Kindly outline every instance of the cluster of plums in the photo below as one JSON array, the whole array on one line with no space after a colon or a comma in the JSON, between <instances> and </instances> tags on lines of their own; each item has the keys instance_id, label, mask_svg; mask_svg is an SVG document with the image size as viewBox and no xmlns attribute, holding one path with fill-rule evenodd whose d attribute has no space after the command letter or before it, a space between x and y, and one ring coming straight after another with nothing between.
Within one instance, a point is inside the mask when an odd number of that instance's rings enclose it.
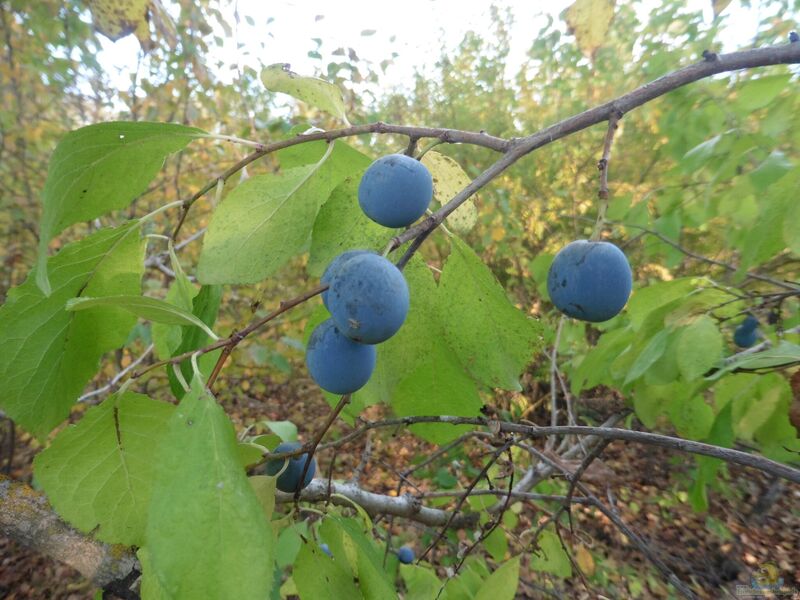
<instances>
[{"instance_id":1,"label":"cluster of plums","mask_svg":"<svg viewBox=\"0 0 800 600\"><path fill-rule=\"evenodd\" d=\"M323 301L332 316L314 329L307 344L306 361L310 375L322 389L335 394L351 394L365 385L371 376L376 362L376 344L386 341L399 330L406 318L409 307L409 292L403 273L387 258L366 250L350 250L334 258L323 274L321 282L330 286L322 295ZM409 156L393 154L376 160L365 172L359 185L358 198L361 208L370 219L384 226L394 228L410 225L426 211L432 196L432 177L425 166Z\"/></svg>"},{"instance_id":2,"label":"cluster of plums","mask_svg":"<svg viewBox=\"0 0 800 600\"><path fill-rule=\"evenodd\" d=\"M557 253L548 272L547 287L551 300L558 310L570 317L590 322L601 322L611 319L621 311L630 296L632 285L632 272L626 256L618 247L608 242L579 240L570 243Z\"/></svg>"}]
</instances>

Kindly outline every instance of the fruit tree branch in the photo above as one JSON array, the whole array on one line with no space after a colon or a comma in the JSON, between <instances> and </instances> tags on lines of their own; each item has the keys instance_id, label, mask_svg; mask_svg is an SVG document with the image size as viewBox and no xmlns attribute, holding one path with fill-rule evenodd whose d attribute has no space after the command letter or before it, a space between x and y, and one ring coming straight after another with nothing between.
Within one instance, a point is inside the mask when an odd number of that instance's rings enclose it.
<instances>
[{"instance_id":1,"label":"fruit tree branch","mask_svg":"<svg viewBox=\"0 0 800 600\"><path fill-rule=\"evenodd\" d=\"M611 118L615 114L623 115L638 107L680 87L717 74L744 69L781 64L800 64L800 42L718 55L709 54L701 61L665 75L615 99L561 121L526 137L513 140L503 156L442 207L419 223L393 238L391 246L395 249L426 231L434 229L442 223L444 219L479 190L522 157L537 149Z\"/></svg>"},{"instance_id":2,"label":"fruit tree branch","mask_svg":"<svg viewBox=\"0 0 800 600\"><path fill-rule=\"evenodd\" d=\"M220 181L224 182L253 162L273 152L296 145L321 140L331 142L337 139L368 134L395 134L408 136L412 141L424 138L434 138L444 143L465 143L481 146L503 153L512 145L511 141L484 133L444 128L418 127L401 125L395 125L382 122L375 122L340 129L303 134L266 144L255 144L257 149L249 154L215 178L207 183L197 192L184 202L180 218L172 234L174 240L183 225L190 209L197 200L216 187Z\"/></svg>"},{"instance_id":3,"label":"fruit tree branch","mask_svg":"<svg viewBox=\"0 0 800 600\"><path fill-rule=\"evenodd\" d=\"M75 530L62 521L50 507L44 494L34 490L26 484L0 476L0 533L20 543L70 566L99 587L105 587L114 582L125 578L137 565L135 557L126 547L99 542Z\"/></svg>"},{"instance_id":4,"label":"fruit tree branch","mask_svg":"<svg viewBox=\"0 0 800 600\"><path fill-rule=\"evenodd\" d=\"M800 470L760 456L732 449L660 434L610 427L576 426L539 426L500 421L493 421L483 418L432 415L403 417L376 421L364 421L361 427L333 442L326 444L325 447L333 447L341 445L364 434L367 430L376 428L405 426L423 423L437 423L455 425L471 425L491 428L506 433L521 434L529 438L541 438L553 435L569 435L592 436L604 439L628 441L668 448L684 452L718 458L727 462L757 469L775 476L800 484Z\"/></svg>"}]
</instances>

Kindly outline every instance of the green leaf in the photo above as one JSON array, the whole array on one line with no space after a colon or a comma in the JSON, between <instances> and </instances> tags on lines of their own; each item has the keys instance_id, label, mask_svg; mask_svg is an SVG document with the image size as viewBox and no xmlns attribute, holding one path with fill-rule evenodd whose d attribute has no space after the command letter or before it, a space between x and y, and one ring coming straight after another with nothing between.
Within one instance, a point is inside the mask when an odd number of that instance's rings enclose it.
<instances>
[{"instance_id":1,"label":"green leaf","mask_svg":"<svg viewBox=\"0 0 800 600\"><path fill-rule=\"evenodd\" d=\"M499 562L503 560L508 550L508 542L505 531L501 527L497 527L483 542L485 548L496 562Z\"/></svg>"},{"instance_id":2,"label":"green leaf","mask_svg":"<svg viewBox=\"0 0 800 600\"><path fill-rule=\"evenodd\" d=\"M51 504L62 518L83 532L90 532L96 528L95 537L103 541L128 545L141 545L143 541L157 448L165 433L167 422L175 408L171 405L129 392L113 395L98 406L90 408L78 424L62 430L49 447L37 455L34 461L35 479L46 493Z\"/></svg>"},{"instance_id":3,"label":"green leaf","mask_svg":"<svg viewBox=\"0 0 800 600\"><path fill-rule=\"evenodd\" d=\"M640 330L659 310L663 310L677 300L682 299L695 289L695 282L690 278L683 278L671 281L652 284L640 289L635 290L628 303L626 311L630 320L632 329L636 331ZM661 322L663 326L663 317Z\"/></svg>"},{"instance_id":4,"label":"green leaf","mask_svg":"<svg viewBox=\"0 0 800 600\"><path fill-rule=\"evenodd\" d=\"M253 176L232 191L215 211L205 237L198 267L198 279L204 283L256 283L273 274L289 260L304 249L320 207L342 174L321 168L332 154L327 152L318 163L287 169L279 173Z\"/></svg>"},{"instance_id":5,"label":"green leaf","mask_svg":"<svg viewBox=\"0 0 800 600\"><path fill-rule=\"evenodd\" d=\"M625 378L624 385L642 376L662 355L667 347L672 330L664 329L651 338L645 347L638 355Z\"/></svg>"},{"instance_id":6,"label":"green leaf","mask_svg":"<svg viewBox=\"0 0 800 600\"><path fill-rule=\"evenodd\" d=\"M137 556L140 562L142 573L140 589L140 596L142 600L170 600L170 597L161 585L157 577L153 571L149 553L146 547L140 547L137 551Z\"/></svg>"},{"instance_id":7,"label":"green leaf","mask_svg":"<svg viewBox=\"0 0 800 600\"><path fill-rule=\"evenodd\" d=\"M151 321L174 325L195 326L200 328L215 341L219 338L205 323L191 313L171 303L159 299L144 296L124 295L117 296L85 297L70 299L66 304L66 311L82 311L99 307L116 307L137 316Z\"/></svg>"},{"instance_id":8,"label":"green leaf","mask_svg":"<svg viewBox=\"0 0 800 600\"><path fill-rule=\"evenodd\" d=\"M559 539L556 534L548 529L545 529L538 538L537 543L539 547L538 551L534 552L531 557L530 564L531 569L535 571L539 571L552 574L558 577L566 578L572 576L572 568L568 557L561 545Z\"/></svg>"},{"instance_id":9,"label":"green leaf","mask_svg":"<svg viewBox=\"0 0 800 600\"><path fill-rule=\"evenodd\" d=\"M638 384L634 391L633 398L633 402L636 415L642 422L647 427L651 429L656 426L658 417L665 412L668 402L677 395L685 395L685 384L681 382L673 382L675 383L664 385L646 385L642 383Z\"/></svg>"},{"instance_id":10,"label":"green leaf","mask_svg":"<svg viewBox=\"0 0 800 600\"><path fill-rule=\"evenodd\" d=\"M357 192L360 175L348 177L335 189L320 210L313 227L310 255L307 267L309 274L317 277L321 276L328 264L339 254L351 249L382 250L396 230L384 227L371 220L361 209L357 200Z\"/></svg>"},{"instance_id":11,"label":"green leaf","mask_svg":"<svg viewBox=\"0 0 800 600\"><path fill-rule=\"evenodd\" d=\"M690 381L703 375L717 363L722 353L723 345L723 339L718 327L712 318L704 315L682 329L676 348L678 368L685 380Z\"/></svg>"},{"instance_id":12,"label":"green leaf","mask_svg":"<svg viewBox=\"0 0 800 600\"><path fill-rule=\"evenodd\" d=\"M678 433L685 438L695 440L704 439L709 433L714 421L714 411L704 400L702 396L694 395L683 396L677 395L672 398L667 405L670 418Z\"/></svg>"},{"instance_id":13,"label":"green leaf","mask_svg":"<svg viewBox=\"0 0 800 600\"><path fill-rule=\"evenodd\" d=\"M293 564L303 544L302 535L306 535L308 528L305 522L293 523L283 529L279 534L276 549L276 562L278 567L283 568Z\"/></svg>"},{"instance_id":14,"label":"green leaf","mask_svg":"<svg viewBox=\"0 0 800 600\"><path fill-rule=\"evenodd\" d=\"M400 565L400 572L406 587L406 600L429 600L435 597L442 585L435 573L430 568L411 564L409 565Z\"/></svg>"},{"instance_id":15,"label":"green leaf","mask_svg":"<svg viewBox=\"0 0 800 600\"><path fill-rule=\"evenodd\" d=\"M439 283L439 310L446 338L461 362L475 378L488 386L520 391L519 376L541 346L540 326L511 303L493 274L478 256L460 239L452 237L451 252L444 266Z\"/></svg>"},{"instance_id":16,"label":"green leaf","mask_svg":"<svg viewBox=\"0 0 800 600\"><path fill-rule=\"evenodd\" d=\"M710 160L715 153L717 147L724 138L724 135L717 135L703 142L690 150L685 154L681 163L681 168L686 172L693 172L698 170L706 163Z\"/></svg>"},{"instance_id":17,"label":"green leaf","mask_svg":"<svg viewBox=\"0 0 800 600\"><path fill-rule=\"evenodd\" d=\"M363 526L357 521L335 517L327 517L320 528L320 533L329 545L335 560L339 557L338 561L347 562L351 570L353 579L358 581L361 595L366 600L381 600L397 597L394 588L382 566L382 552L364 533Z\"/></svg>"},{"instance_id":18,"label":"green leaf","mask_svg":"<svg viewBox=\"0 0 800 600\"><path fill-rule=\"evenodd\" d=\"M786 244L793 254L800 256L800 226L797 225L800 223L800 202L792 202L787 209L783 223L783 236Z\"/></svg>"},{"instance_id":19,"label":"green leaf","mask_svg":"<svg viewBox=\"0 0 800 600\"><path fill-rule=\"evenodd\" d=\"M792 169L793 165L792 161L788 159L782 151L775 150L754 170L749 175L751 181L757 190L765 190L773 183L782 177Z\"/></svg>"},{"instance_id":20,"label":"green leaf","mask_svg":"<svg viewBox=\"0 0 800 600\"><path fill-rule=\"evenodd\" d=\"M505 563L490 575L485 581L475 596L474 600L512 600L516 597L516 593L519 583L520 556L516 556ZM541 547L543 537L545 532L539 539ZM567 565L569 565L568 557L567 559ZM571 573L571 566L568 571ZM560 545L558 549L562 551Z\"/></svg>"},{"instance_id":21,"label":"green leaf","mask_svg":"<svg viewBox=\"0 0 800 600\"><path fill-rule=\"evenodd\" d=\"M0 357L0 380L5 384L0 398L0 407L21 426L41 439L69 415L69 409L97 369L98 361L103 354L124 344L136 319L115 307L101 308L82 313L73 313L63 310L67 300L79 295L135 294L139 292L143 268L144 246L138 235L138 222L132 222L118 228L101 230L82 240L67 245L56 255L47 261L51 274L52 294L46 297L35 283L35 270L22 285L10 291L5 305L0 308L0 347L6 349Z\"/></svg>"},{"instance_id":22,"label":"green leaf","mask_svg":"<svg viewBox=\"0 0 800 600\"><path fill-rule=\"evenodd\" d=\"M40 231L37 283L47 296L51 290L46 265L48 244L52 238L72 224L93 219L112 210L123 208L147 189L149 183L161 168L168 154L181 150L192 140L207 135L202 130L175 124L140 122L107 122L88 126L71 132L62 138L50 159L48 173L43 194L43 210Z\"/></svg>"},{"instance_id":23,"label":"green leaf","mask_svg":"<svg viewBox=\"0 0 800 600\"><path fill-rule=\"evenodd\" d=\"M595 347L589 349L588 353L570 374L572 392L577 395L584 389L589 389L602 383L611 384L613 383L610 371L610 364L616 359L629 347L634 336L632 330L626 327L608 332L603 334Z\"/></svg>"},{"instance_id":24,"label":"green leaf","mask_svg":"<svg viewBox=\"0 0 800 600\"><path fill-rule=\"evenodd\" d=\"M735 390L732 399L732 417L733 429L738 437L748 440L753 440L759 431L772 417L777 412L781 411L785 414L788 403L791 398L791 389L787 381L778 374L769 374L765 376L747 375L735 376L741 386Z\"/></svg>"},{"instance_id":25,"label":"green leaf","mask_svg":"<svg viewBox=\"0 0 800 600\"><path fill-rule=\"evenodd\" d=\"M444 336L440 307L444 304L438 297L443 291L436 286L430 271L420 258L414 257L403 271L409 284L411 306L405 323L397 334L379 346L376 370L367 386L356 394L356 398L367 404L381 401L389 403L399 416L429 415L433 406L440 415L477 416L482 405L475 383L461 364ZM412 431L429 441L443 443L458 436L468 428L437 424L412 426Z\"/></svg>"},{"instance_id":26,"label":"green leaf","mask_svg":"<svg viewBox=\"0 0 800 600\"><path fill-rule=\"evenodd\" d=\"M146 544L154 571L165 590L174 598L265 598L270 590L272 581L274 540L260 504L239 461L236 436L229 418L196 378L191 389L178 406L169 422L167 436L159 448L146 533Z\"/></svg>"},{"instance_id":27,"label":"green leaf","mask_svg":"<svg viewBox=\"0 0 800 600\"><path fill-rule=\"evenodd\" d=\"M771 75L761 76L749 80L740 86L736 103L743 113L748 113L752 111L766 106L772 102L782 90L789 89L789 82L791 78L791 74L781 74L779 75Z\"/></svg>"},{"instance_id":28,"label":"green leaf","mask_svg":"<svg viewBox=\"0 0 800 600\"><path fill-rule=\"evenodd\" d=\"M293 565L293 577L301 600L315 600L323 598L336 598L359 599L363 597L355 585L350 571L341 566L343 561L329 558L314 542L304 542Z\"/></svg>"},{"instance_id":29,"label":"green leaf","mask_svg":"<svg viewBox=\"0 0 800 600\"><path fill-rule=\"evenodd\" d=\"M321 79L313 77L305 77L291 71L288 64L282 63L277 63L264 68L261 73L261 79L266 88L271 91L285 93L312 106L324 111L341 120L348 125L343 97L341 91L337 86Z\"/></svg>"},{"instance_id":30,"label":"green leaf","mask_svg":"<svg viewBox=\"0 0 800 600\"><path fill-rule=\"evenodd\" d=\"M800 188L800 167L795 169L770 186L759 199L759 213L758 217L742 238L738 245L741 251L740 272L754 265L760 264L772 258L785 248L784 236L785 220L792 206L796 204L796 190Z\"/></svg>"},{"instance_id":31,"label":"green leaf","mask_svg":"<svg viewBox=\"0 0 800 600\"><path fill-rule=\"evenodd\" d=\"M723 364L709 379L717 379L728 372L736 370L751 370L775 368L792 365L800 362L800 345L783 340L776 346L754 353L739 356Z\"/></svg>"},{"instance_id":32,"label":"green leaf","mask_svg":"<svg viewBox=\"0 0 800 600\"><path fill-rule=\"evenodd\" d=\"M298 433L297 426L290 421L284 421L264 421L263 423L273 432L279 436L283 442L297 441L298 437Z\"/></svg>"}]
</instances>

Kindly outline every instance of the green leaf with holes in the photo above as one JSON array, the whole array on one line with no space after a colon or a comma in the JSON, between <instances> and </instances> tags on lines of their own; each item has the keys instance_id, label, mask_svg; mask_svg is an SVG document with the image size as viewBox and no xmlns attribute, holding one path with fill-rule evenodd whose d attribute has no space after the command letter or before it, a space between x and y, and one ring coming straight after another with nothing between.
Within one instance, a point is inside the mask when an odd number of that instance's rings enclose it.
<instances>
[{"instance_id":1,"label":"green leaf with holes","mask_svg":"<svg viewBox=\"0 0 800 600\"><path fill-rule=\"evenodd\" d=\"M174 409L173 405L129 392L107 398L102 404L88 410L78 423L61 431L49 447L37 455L34 461L35 478L60 516L76 528L87 533L97 528L94 536L103 541L128 545L141 545L143 541L157 448L165 433L167 423Z\"/></svg>"},{"instance_id":2,"label":"green leaf with holes","mask_svg":"<svg viewBox=\"0 0 800 600\"><path fill-rule=\"evenodd\" d=\"M144 245L139 235L138 222L131 222L118 228L101 230L82 240L69 244L47 262L51 277L52 293L46 297L35 283L35 270L22 285L9 291L7 302L0 309L0 347L5 349L0 355L0 381L5 382L0 398L0 407L18 424L41 439L69 415L69 410L97 369L99 359L105 352L123 346L135 321L134 317L116 307L105 307L76 313L63 310L67 301L79 295L95 296L139 293L143 269Z\"/></svg>"},{"instance_id":3,"label":"green leaf with holes","mask_svg":"<svg viewBox=\"0 0 800 600\"><path fill-rule=\"evenodd\" d=\"M572 576L572 568L569 558L564 550L558 537L554 532L549 529L545 529L541 534L537 540L538 549L531 554L530 566L532 570L551 574L562 578L566 578Z\"/></svg>"},{"instance_id":4,"label":"green leaf with holes","mask_svg":"<svg viewBox=\"0 0 800 600\"><path fill-rule=\"evenodd\" d=\"M538 323L514 306L490 270L471 248L458 238L452 237L451 252L444 266L439 283L439 314L449 344L464 367L478 380L491 387L520 391L519 376L541 346L541 328Z\"/></svg>"},{"instance_id":5,"label":"green leaf with holes","mask_svg":"<svg viewBox=\"0 0 800 600\"><path fill-rule=\"evenodd\" d=\"M36 277L37 285L49 296L51 289L46 266L48 244L52 238L72 224L93 219L112 210L124 208L145 191L148 185L161 168L167 156L184 148L190 141L208 135L200 129L175 124L143 122L109 122L87 126L71 132L62 138L50 159L43 195L43 209L41 221L38 266Z\"/></svg>"},{"instance_id":6,"label":"green leaf with holes","mask_svg":"<svg viewBox=\"0 0 800 600\"><path fill-rule=\"evenodd\" d=\"M410 289L410 310L404 325L396 335L378 346L378 355L376 368L370 382L354 396L365 405L380 402L389 403L398 416L429 415L433 405L440 414L463 416L477 416L482 405L475 382L461 363L445 336L440 309L444 304L440 299L442 291L436 284L430 270L419 257L414 257L404 271ZM439 424L424 424L411 427L415 433L432 442L443 443L463 433L468 427Z\"/></svg>"},{"instance_id":7,"label":"green leaf with holes","mask_svg":"<svg viewBox=\"0 0 800 600\"><path fill-rule=\"evenodd\" d=\"M359 249L381 251L397 230L384 227L371 220L360 208L357 197L360 174L347 178L335 189L320 210L313 227L310 255L307 267L309 274L320 277L329 263L338 255L348 250Z\"/></svg>"}]
</instances>

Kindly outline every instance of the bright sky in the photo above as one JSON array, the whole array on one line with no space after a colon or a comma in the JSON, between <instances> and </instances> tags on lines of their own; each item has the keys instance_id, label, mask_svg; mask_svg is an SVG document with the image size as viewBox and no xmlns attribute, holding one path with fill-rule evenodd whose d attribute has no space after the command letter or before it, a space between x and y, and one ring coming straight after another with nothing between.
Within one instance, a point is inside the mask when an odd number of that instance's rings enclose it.
<instances>
[{"instance_id":1,"label":"bright sky","mask_svg":"<svg viewBox=\"0 0 800 600\"><path fill-rule=\"evenodd\" d=\"M321 38L323 57L338 47L352 47L360 57L378 64L395 52L399 54L380 81L388 88L411 86L414 70L428 72L440 55L442 47L453 49L470 29L487 35L490 22L490 3L466 0L404 0L400 2L378 2L374 0L272 0L239 0L235 2L222 0L221 10L234 30L234 38L226 41L224 50L206 58L208 66L224 81L229 81L234 73L228 66L237 62L259 70L260 66L279 62L289 63L295 72L309 75L326 63L310 59L306 53L315 48L311 38ZM509 74L519 68L531 43L531 39L546 21L548 13L560 24L559 14L574 0L495 0L494 5L501 9L510 9L515 19L510 33L511 53L508 63ZM102 37L104 51L97 57L120 89L130 86L130 72L135 71L138 43L132 35L113 43ZM758 8L745 9L735 0L725 11L724 49L729 50L748 45L755 34ZM704 11L707 22L712 21L711 0L686 0L687 9ZM648 10L659 5L659 0L647 0ZM236 9L241 19L237 26L234 16ZM215 63L221 60L225 66L219 70ZM366 30L375 30L373 35L361 35ZM251 17L253 25L246 22L245 17ZM170 1L163 2L170 10Z\"/></svg>"}]
</instances>

